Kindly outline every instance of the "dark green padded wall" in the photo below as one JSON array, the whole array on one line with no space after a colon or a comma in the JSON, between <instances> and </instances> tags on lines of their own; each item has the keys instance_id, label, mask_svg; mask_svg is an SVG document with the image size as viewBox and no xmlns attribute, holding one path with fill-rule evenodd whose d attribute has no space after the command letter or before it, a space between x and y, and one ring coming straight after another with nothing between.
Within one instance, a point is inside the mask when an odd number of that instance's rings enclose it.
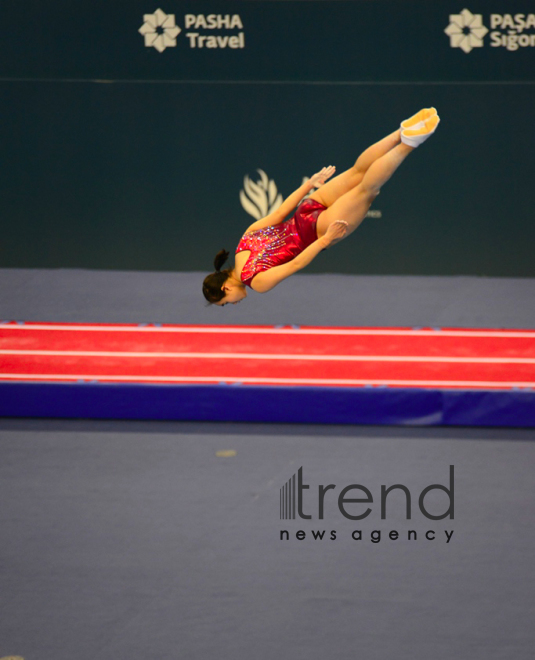
<instances>
[{"instance_id":1,"label":"dark green padded wall","mask_svg":"<svg viewBox=\"0 0 535 660\"><path fill-rule=\"evenodd\" d=\"M11 27L0 43L0 123L2 170L0 188L3 235L0 250L0 267L72 267L137 270L210 270L213 255L222 247L232 250L252 218L239 203L245 175L257 182L261 168L285 197L322 166L335 163L339 171L348 168L365 147L398 127L399 121L423 106L436 105L443 120L435 136L408 158L374 203L375 212L351 238L318 258L307 271L383 274L468 274L502 276L535 276L534 175L535 132L530 122L535 104L535 16L531 26L527 7L519 2L515 29L508 24L512 2L499 0L489 13L487 3L470 1L470 16L463 2L391 1L211 2L166 0L161 10L176 17L177 45L161 52L146 46L138 30L159 4L147 2L84 2L24 3L3 2ZM208 14L238 15L242 28L186 28L187 14ZM191 48L192 33L223 38L241 34L245 48ZM473 32L473 48L450 47L450 15L459 16L463 33ZM501 34L510 39L505 46L493 46ZM521 45L515 51L510 38L513 31Z\"/></svg>"}]
</instances>

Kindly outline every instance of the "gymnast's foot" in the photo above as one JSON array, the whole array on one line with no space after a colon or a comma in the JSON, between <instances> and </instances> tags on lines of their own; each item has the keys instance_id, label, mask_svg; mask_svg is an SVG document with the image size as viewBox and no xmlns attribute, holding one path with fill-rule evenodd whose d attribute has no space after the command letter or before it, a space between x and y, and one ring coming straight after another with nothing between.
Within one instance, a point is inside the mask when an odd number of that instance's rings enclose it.
<instances>
[{"instance_id":1,"label":"gymnast's foot","mask_svg":"<svg viewBox=\"0 0 535 660\"><path fill-rule=\"evenodd\" d=\"M429 108L425 108L421 110L411 117L401 122L401 130L409 129L416 130L423 127L426 120L437 114L436 108L433 107Z\"/></svg>"},{"instance_id":2,"label":"gymnast's foot","mask_svg":"<svg viewBox=\"0 0 535 660\"><path fill-rule=\"evenodd\" d=\"M405 144L412 147L417 147L427 140L435 131L440 121L439 115L434 114L423 122L423 126L415 129L404 129L401 133L401 141Z\"/></svg>"}]
</instances>

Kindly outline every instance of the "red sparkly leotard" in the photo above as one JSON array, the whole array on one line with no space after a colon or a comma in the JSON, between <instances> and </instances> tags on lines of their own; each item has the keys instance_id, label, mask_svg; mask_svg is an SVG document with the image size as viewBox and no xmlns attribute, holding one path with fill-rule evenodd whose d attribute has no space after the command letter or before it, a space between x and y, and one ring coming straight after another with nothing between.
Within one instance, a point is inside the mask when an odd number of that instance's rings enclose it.
<instances>
[{"instance_id":1,"label":"red sparkly leotard","mask_svg":"<svg viewBox=\"0 0 535 660\"><path fill-rule=\"evenodd\" d=\"M309 198L300 204L292 218L279 224L271 226L244 234L236 250L236 254L249 249L251 253L241 272L241 279L243 283L250 287L254 276L273 267L286 263L294 258L317 239L316 226L318 215L327 208L318 202Z\"/></svg>"}]
</instances>

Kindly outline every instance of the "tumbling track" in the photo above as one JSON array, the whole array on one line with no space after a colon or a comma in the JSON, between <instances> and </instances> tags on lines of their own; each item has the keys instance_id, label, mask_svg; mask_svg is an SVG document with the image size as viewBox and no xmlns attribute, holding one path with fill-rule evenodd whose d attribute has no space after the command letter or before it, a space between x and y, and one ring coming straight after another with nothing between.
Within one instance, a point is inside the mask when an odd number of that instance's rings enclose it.
<instances>
[{"instance_id":1,"label":"tumbling track","mask_svg":"<svg viewBox=\"0 0 535 660\"><path fill-rule=\"evenodd\" d=\"M30 323L9 322L0 325L0 359L2 380L139 382L200 383L238 382L255 384L337 386L381 385L409 387L505 388L535 388L535 331L466 330L440 329L238 327L234 326L174 326Z\"/></svg>"},{"instance_id":2,"label":"tumbling track","mask_svg":"<svg viewBox=\"0 0 535 660\"><path fill-rule=\"evenodd\" d=\"M259 386L273 390L280 388L303 392L326 388L340 391L350 389L392 389L417 390L444 390L530 393L535 386L535 331L419 328L353 328L319 327L215 326L54 323L18 322L10 321L0 324L0 380L7 384L42 383L99 384L110 392L110 384L151 385L243 385L242 391ZM178 389L182 402L185 389ZM1 414L16 414L3 408Z\"/></svg>"}]
</instances>

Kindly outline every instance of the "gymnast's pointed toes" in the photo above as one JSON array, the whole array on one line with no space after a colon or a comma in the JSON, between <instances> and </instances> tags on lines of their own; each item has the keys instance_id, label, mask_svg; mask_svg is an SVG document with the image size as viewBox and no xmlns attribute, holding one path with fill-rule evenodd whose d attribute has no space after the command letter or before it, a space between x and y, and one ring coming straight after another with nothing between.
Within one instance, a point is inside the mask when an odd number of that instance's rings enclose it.
<instances>
[{"instance_id":1,"label":"gymnast's pointed toes","mask_svg":"<svg viewBox=\"0 0 535 660\"><path fill-rule=\"evenodd\" d=\"M426 120L432 117L437 115L436 108L432 107L428 108L424 108L419 111L411 117L401 122L401 129L404 130L408 129L415 130L423 127Z\"/></svg>"},{"instance_id":2,"label":"gymnast's pointed toes","mask_svg":"<svg viewBox=\"0 0 535 660\"><path fill-rule=\"evenodd\" d=\"M421 121L422 125L417 128L403 129L401 133L401 141L405 144L412 147L416 147L424 142L435 132L437 127L440 122L440 117L436 113Z\"/></svg>"}]
</instances>

